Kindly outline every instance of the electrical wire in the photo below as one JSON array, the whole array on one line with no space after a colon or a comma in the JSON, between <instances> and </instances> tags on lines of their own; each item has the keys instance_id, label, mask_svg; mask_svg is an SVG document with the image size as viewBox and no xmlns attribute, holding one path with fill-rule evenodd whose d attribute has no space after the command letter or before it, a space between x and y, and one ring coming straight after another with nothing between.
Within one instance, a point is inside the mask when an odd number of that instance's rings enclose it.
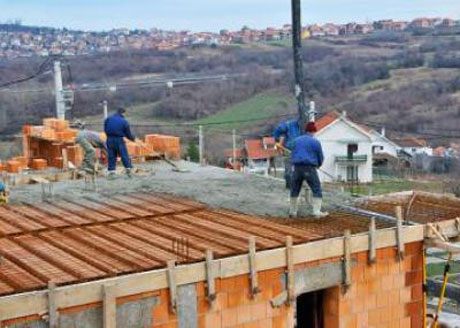
<instances>
[{"instance_id":1,"label":"electrical wire","mask_svg":"<svg viewBox=\"0 0 460 328\"><path fill-rule=\"evenodd\" d=\"M21 78L0 84L0 89L5 88L12 85L22 83L33 79L43 74L52 60L52 57L49 57L43 61L35 73L29 76L22 78Z\"/></svg>"}]
</instances>

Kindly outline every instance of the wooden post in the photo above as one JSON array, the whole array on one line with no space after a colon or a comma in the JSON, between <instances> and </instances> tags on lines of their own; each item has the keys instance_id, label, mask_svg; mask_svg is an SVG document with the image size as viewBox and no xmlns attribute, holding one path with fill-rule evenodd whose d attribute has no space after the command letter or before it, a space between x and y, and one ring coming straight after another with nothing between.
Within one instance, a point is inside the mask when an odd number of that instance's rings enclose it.
<instances>
[{"instance_id":1,"label":"wooden post","mask_svg":"<svg viewBox=\"0 0 460 328\"><path fill-rule=\"evenodd\" d=\"M207 297L208 301L212 306L212 304L216 298L215 285L215 277L213 267L213 253L211 250L207 250L206 253L206 267L207 289Z\"/></svg>"},{"instance_id":2,"label":"wooden post","mask_svg":"<svg viewBox=\"0 0 460 328\"><path fill-rule=\"evenodd\" d=\"M56 303L55 296L56 285L53 281L49 281L48 284L48 307L49 327L52 328L57 328L58 326L58 316Z\"/></svg>"},{"instance_id":3,"label":"wooden post","mask_svg":"<svg viewBox=\"0 0 460 328\"><path fill-rule=\"evenodd\" d=\"M258 277L256 259L256 239L253 235L249 239L249 260L251 288L251 292L252 298L256 298L255 297L260 291L258 284Z\"/></svg>"},{"instance_id":4,"label":"wooden post","mask_svg":"<svg viewBox=\"0 0 460 328\"><path fill-rule=\"evenodd\" d=\"M63 166L63 170L67 170L69 167L68 154L67 149L62 149Z\"/></svg>"},{"instance_id":5,"label":"wooden post","mask_svg":"<svg viewBox=\"0 0 460 328\"><path fill-rule=\"evenodd\" d=\"M177 289L175 271L175 260L170 260L167 262L168 282L168 283L170 291L170 303L171 311L176 314L177 306Z\"/></svg>"},{"instance_id":6,"label":"wooden post","mask_svg":"<svg viewBox=\"0 0 460 328\"><path fill-rule=\"evenodd\" d=\"M347 291L349 287L350 287L352 282L351 281L351 231L347 229L344 233L344 283L345 291Z\"/></svg>"},{"instance_id":7,"label":"wooden post","mask_svg":"<svg viewBox=\"0 0 460 328\"><path fill-rule=\"evenodd\" d=\"M397 206L396 209L397 227L396 231L397 237L397 242L398 254L399 260L403 260L404 258L404 240L402 223L403 221L403 211L401 206Z\"/></svg>"},{"instance_id":8,"label":"wooden post","mask_svg":"<svg viewBox=\"0 0 460 328\"><path fill-rule=\"evenodd\" d=\"M369 264L371 264L375 263L376 259L376 222L375 217L372 217L371 220L369 230L369 261L368 259Z\"/></svg>"},{"instance_id":9,"label":"wooden post","mask_svg":"<svg viewBox=\"0 0 460 328\"><path fill-rule=\"evenodd\" d=\"M295 299L295 273L294 269L293 248L293 240L292 236L287 236L286 245L286 254L287 276L287 285L288 297L287 302L290 306L294 303Z\"/></svg>"},{"instance_id":10,"label":"wooden post","mask_svg":"<svg viewBox=\"0 0 460 328\"><path fill-rule=\"evenodd\" d=\"M116 328L116 300L115 287L112 285L103 285L103 328Z\"/></svg>"}]
</instances>

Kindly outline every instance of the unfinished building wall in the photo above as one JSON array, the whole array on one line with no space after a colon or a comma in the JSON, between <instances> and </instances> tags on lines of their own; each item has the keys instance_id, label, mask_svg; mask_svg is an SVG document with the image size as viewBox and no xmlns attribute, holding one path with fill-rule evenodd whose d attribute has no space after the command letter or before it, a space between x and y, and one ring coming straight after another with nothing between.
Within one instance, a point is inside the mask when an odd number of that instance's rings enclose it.
<instances>
[{"instance_id":1,"label":"unfinished building wall","mask_svg":"<svg viewBox=\"0 0 460 328\"><path fill-rule=\"evenodd\" d=\"M322 328L357 327L384 327L417 328L422 327L423 319L422 284L422 263L423 242L406 244L404 259L400 261L395 247L377 250L376 263L368 264L369 252L360 252L352 255L352 275L351 286L345 291L341 285L343 278L343 265L342 258L338 257L295 265L295 295L299 296L315 291L322 290ZM248 274L215 280L215 300L209 303L206 282L178 286L177 292L177 306L173 312L170 302L170 289L164 289L142 294L117 299L116 317L117 327L192 328L294 328L294 307L283 303L275 309L270 302L286 290L286 267L258 272L258 283L260 291L254 298L251 293L250 279ZM59 328L90 327L102 327L103 308L101 303L59 310ZM2 322L0 327L46 327L45 322L37 316Z\"/></svg>"}]
</instances>

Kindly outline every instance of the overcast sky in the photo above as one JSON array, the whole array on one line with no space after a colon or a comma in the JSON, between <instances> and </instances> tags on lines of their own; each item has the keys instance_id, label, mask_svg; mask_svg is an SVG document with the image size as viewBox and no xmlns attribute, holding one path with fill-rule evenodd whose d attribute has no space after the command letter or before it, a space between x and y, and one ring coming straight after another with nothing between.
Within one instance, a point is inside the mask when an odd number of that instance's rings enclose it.
<instances>
[{"instance_id":1,"label":"overcast sky","mask_svg":"<svg viewBox=\"0 0 460 328\"><path fill-rule=\"evenodd\" d=\"M118 0L0 0L0 22L18 18L22 20L24 25L34 25L64 27L86 30L107 30L121 27L146 29L156 27L165 29L201 31L217 31L222 28L238 29L245 25L256 28L271 26L279 26L290 22L290 0L128 0L124 1ZM388 18L409 20L421 16L439 16L460 19L460 0L303 0L303 24L329 22L340 23L353 21L362 22Z\"/></svg>"}]
</instances>

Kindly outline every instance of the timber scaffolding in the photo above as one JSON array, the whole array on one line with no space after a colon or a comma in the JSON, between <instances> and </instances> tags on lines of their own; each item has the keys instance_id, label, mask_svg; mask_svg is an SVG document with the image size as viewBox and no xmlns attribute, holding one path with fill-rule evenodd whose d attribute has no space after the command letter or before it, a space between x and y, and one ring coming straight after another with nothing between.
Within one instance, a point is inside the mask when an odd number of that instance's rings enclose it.
<instances>
[{"instance_id":1,"label":"timber scaffolding","mask_svg":"<svg viewBox=\"0 0 460 328\"><path fill-rule=\"evenodd\" d=\"M459 237L460 200L423 193L406 193L366 199L360 205L365 212L346 213L338 211L322 221L297 221L261 217L212 208L194 201L169 195L146 192L136 192L103 198L62 198L43 203L25 203L0 206L0 327L24 323L31 327L40 327L47 320L50 327L74 327L69 318L77 312L98 309L101 313L87 322L101 319L104 327L128 327L126 319L120 313L121 307L130 301L152 299L141 312L135 311L127 317L139 316L143 326L162 327L242 327L254 321L258 327L294 327L292 303L302 293L327 289L331 292L322 296L338 304L339 310L331 310L325 300L324 327L339 327L344 321L353 323L350 327L371 327L388 321L391 327L419 327L422 317L420 291L422 287L421 262L424 238L436 238L437 232L448 238ZM359 301L372 295L376 298L396 291L396 303L402 310L393 317L384 317L382 310L395 305L379 306L364 308L357 305ZM372 218L362 213L381 211L386 219L395 213L396 208L399 216L393 220ZM369 277L378 280L378 286L371 290L361 290L361 284L370 284ZM186 296L180 289L192 285L194 301ZM196 313L191 315L181 296L194 304ZM231 299L235 289L244 291L238 302ZM349 313L341 308L343 301L353 305ZM362 313L366 314L367 324L357 324ZM336 286L344 286L344 296L335 293ZM249 315L240 314L243 305L251 308ZM235 322L228 313L234 306ZM369 317L379 309L378 319ZM232 289L224 284L234 280ZM427 213L426 208L432 205L436 208ZM410 218L406 225L402 225L404 218ZM90 322L82 327L93 327Z\"/></svg>"}]
</instances>

